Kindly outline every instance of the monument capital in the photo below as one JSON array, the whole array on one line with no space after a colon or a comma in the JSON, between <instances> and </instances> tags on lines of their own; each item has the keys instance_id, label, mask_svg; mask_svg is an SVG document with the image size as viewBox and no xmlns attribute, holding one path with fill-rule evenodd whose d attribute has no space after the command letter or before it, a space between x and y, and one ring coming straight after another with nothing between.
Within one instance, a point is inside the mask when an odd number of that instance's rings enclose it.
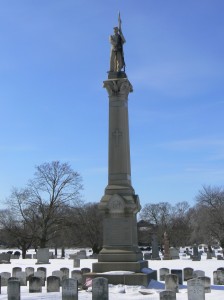
<instances>
[{"instance_id":1,"label":"monument capital","mask_svg":"<svg viewBox=\"0 0 224 300\"><path fill-rule=\"evenodd\" d=\"M132 92L133 92L133 88L130 82L127 78L123 78L121 79L109 79L103 82L103 87L107 90L109 97L114 96L118 97L122 96L126 98L127 98L129 93Z\"/></svg>"}]
</instances>

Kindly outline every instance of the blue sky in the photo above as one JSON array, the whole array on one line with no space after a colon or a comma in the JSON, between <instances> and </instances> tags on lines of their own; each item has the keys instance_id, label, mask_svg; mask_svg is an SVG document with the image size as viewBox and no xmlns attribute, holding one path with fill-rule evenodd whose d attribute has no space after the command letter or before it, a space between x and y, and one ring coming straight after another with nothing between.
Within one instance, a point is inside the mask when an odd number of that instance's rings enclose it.
<instances>
[{"instance_id":1,"label":"blue sky","mask_svg":"<svg viewBox=\"0 0 224 300\"><path fill-rule=\"evenodd\" d=\"M28 179L32 178L35 166L53 160L67 162L82 175L84 187L84 199L89 202L98 202L103 195L107 182L108 138L108 98L106 90L102 88L103 81L107 79L110 47L108 38L117 22L118 10L121 12L123 33L127 41L124 47L127 75L135 91L129 95L129 117L131 150L132 182L135 192L139 195L142 206L150 202L154 203L166 201L172 204L183 201L193 204L196 195L203 185L223 185L224 173L224 120L223 116L224 96L224 20L223 16L224 0L95 0L1 0L0 5L0 193L0 200L3 205L13 186L24 187Z\"/></svg>"}]
</instances>

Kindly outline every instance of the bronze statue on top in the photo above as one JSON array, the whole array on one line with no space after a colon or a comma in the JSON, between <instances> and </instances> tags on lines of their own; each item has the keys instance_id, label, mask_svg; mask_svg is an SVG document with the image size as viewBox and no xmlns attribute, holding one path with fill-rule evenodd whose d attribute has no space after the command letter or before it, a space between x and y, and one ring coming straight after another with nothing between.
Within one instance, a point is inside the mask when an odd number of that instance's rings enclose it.
<instances>
[{"instance_id":1,"label":"bronze statue on top","mask_svg":"<svg viewBox=\"0 0 224 300\"><path fill-rule=\"evenodd\" d=\"M123 35L121 28L121 21L120 14L119 12L118 19L118 27L114 27L114 34L110 36L111 49L110 62L110 72L121 72L121 71L124 67L124 73L125 71L125 65L123 49L123 45L126 41Z\"/></svg>"}]
</instances>

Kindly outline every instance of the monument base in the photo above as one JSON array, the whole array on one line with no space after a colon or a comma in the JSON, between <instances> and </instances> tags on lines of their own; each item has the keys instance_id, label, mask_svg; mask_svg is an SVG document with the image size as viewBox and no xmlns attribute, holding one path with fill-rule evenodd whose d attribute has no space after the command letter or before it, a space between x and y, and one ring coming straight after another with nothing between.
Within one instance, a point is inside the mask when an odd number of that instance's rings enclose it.
<instances>
[{"instance_id":1,"label":"monument base","mask_svg":"<svg viewBox=\"0 0 224 300\"><path fill-rule=\"evenodd\" d=\"M116 284L133 285L138 285L147 287L152 278L153 280L155 276L155 273L149 274L140 273L126 274L114 274L96 273L87 273L83 274L84 283L85 281L86 283L86 279L89 278L93 279L97 277L103 277L107 279L108 279L108 283L111 284L118 285Z\"/></svg>"},{"instance_id":2,"label":"monument base","mask_svg":"<svg viewBox=\"0 0 224 300\"><path fill-rule=\"evenodd\" d=\"M126 271L131 271L136 273L140 273L143 268L147 268L148 266L148 262L146 261L140 261L138 262L103 262L93 263L92 266L92 271L95 273L101 273L111 271L121 271L119 270Z\"/></svg>"}]
</instances>

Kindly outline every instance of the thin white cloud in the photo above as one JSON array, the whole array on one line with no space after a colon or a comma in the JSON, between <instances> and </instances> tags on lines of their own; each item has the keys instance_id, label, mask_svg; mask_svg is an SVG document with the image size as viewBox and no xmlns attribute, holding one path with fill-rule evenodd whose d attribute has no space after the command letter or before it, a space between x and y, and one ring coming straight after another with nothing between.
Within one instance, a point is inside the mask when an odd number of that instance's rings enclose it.
<instances>
[{"instance_id":1,"label":"thin white cloud","mask_svg":"<svg viewBox=\"0 0 224 300\"><path fill-rule=\"evenodd\" d=\"M157 144L157 146L164 147L168 149L177 150L184 150L205 148L218 147L224 147L224 141L223 139L205 138L195 138L193 139L187 139L171 141L165 143L159 144Z\"/></svg>"},{"instance_id":2,"label":"thin white cloud","mask_svg":"<svg viewBox=\"0 0 224 300\"><path fill-rule=\"evenodd\" d=\"M223 70L219 63L215 61L209 60L204 61L197 57L192 60L188 60L182 61L175 60L168 62L163 61L158 64L150 64L150 61L146 62L143 67L137 67L131 72L130 77L132 81L144 88L148 89L159 90L163 93L172 96L185 97L185 98L203 91L203 92L213 83L209 82L223 76Z\"/></svg>"}]
</instances>

